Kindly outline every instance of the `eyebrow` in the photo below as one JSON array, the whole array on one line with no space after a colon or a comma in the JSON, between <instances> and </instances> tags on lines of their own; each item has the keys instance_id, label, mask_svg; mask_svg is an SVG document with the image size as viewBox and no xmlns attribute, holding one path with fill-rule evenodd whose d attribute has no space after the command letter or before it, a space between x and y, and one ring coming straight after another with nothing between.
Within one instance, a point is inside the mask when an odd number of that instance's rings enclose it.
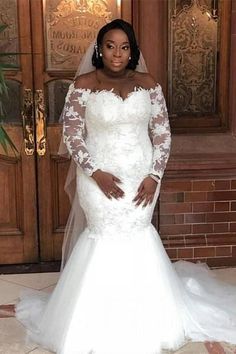
<instances>
[{"instance_id":1,"label":"eyebrow","mask_svg":"<svg viewBox=\"0 0 236 354\"><path fill-rule=\"evenodd\" d=\"M115 43L115 41L108 39L104 42L110 42ZM130 42L126 41L121 44L130 44L128 43Z\"/></svg>"}]
</instances>

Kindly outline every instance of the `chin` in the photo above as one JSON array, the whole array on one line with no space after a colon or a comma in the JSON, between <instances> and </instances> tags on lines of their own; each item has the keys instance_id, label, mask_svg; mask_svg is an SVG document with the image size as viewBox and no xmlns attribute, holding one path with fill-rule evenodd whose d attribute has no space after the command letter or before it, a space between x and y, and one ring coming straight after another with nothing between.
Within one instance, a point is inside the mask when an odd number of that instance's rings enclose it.
<instances>
[{"instance_id":1,"label":"chin","mask_svg":"<svg viewBox=\"0 0 236 354\"><path fill-rule=\"evenodd\" d=\"M118 72L123 71L126 69L126 66L114 66L110 67L110 70L114 72Z\"/></svg>"},{"instance_id":2,"label":"chin","mask_svg":"<svg viewBox=\"0 0 236 354\"><path fill-rule=\"evenodd\" d=\"M116 72L122 71L126 68L120 67L114 67L110 69L111 71Z\"/></svg>"}]
</instances>

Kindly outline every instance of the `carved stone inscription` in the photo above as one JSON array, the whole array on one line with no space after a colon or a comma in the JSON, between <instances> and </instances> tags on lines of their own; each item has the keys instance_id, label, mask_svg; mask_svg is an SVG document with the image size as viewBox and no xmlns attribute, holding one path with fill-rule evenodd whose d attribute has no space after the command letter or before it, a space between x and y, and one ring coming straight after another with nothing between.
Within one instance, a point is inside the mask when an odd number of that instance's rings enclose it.
<instances>
[{"instance_id":1,"label":"carved stone inscription","mask_svg":"<svg viewBox=\"0 0 236 354\"><path fill-rule=\"evenodd\" d=\"M52 71L56 70L65 71L75 71L82 57L90 43L95 39L98 31L105 23L109 22L112 18L117 16L117 8L116 1L102 0L47 0L45 3L45 20L47 65L47 71Z\"/></svg>"}]
</instances>

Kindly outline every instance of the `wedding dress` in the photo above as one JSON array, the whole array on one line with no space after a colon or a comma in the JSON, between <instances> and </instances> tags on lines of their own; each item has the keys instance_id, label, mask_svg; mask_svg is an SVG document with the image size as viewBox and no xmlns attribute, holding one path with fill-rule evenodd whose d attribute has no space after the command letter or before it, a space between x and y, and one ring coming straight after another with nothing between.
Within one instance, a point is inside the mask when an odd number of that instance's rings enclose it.
<instances>
[{"instance_id":1,"label":"wedding dress","mask_svg":"<svg viewBox=\"0 0 236 354\"><path fill-rule=\"evenodd\" d=\"M16 309L17 318L24 323L27 328L30 339L59 354L160 354L163 348L176 349L188 340L202 341L206 340L225 341L236 343L236 287L219 282L205 266L180 261L172 265L163 247L159 235L151 223L153 211L159 192L160 186L159 182L153 203L147 207L135 206L133 199L142 180L151 173L162 178L168 157L170 145L170 134L165 102L159 84L155 89L147 90L138 87L124 99L117 95L111 90L93 92L87 89L76 89L72 83L67 96L64 114L64 131L65 141L72 156L78 165L77 192L87 220L87 227L79 237L77 242L53 293L49 296L40 292L23 296ZM121 187L125 194L121 199L108 199L90 176L98 168L111 173L121 179Z\"/></svg>"}]
</instances>

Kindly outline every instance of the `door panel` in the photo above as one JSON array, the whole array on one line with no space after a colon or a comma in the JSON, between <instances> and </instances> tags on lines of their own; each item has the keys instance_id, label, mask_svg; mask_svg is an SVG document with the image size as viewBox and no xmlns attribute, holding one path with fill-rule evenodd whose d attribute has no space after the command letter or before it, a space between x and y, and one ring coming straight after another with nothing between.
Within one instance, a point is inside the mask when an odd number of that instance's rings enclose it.
<instances>
[{"instance_id":1,"label":"door panel","mask_svg":"<svg viewBox=\"0 0 236 354\"><path fill-rule=\"evenodd\" d=\"M1 236L8 235L22 235L22 212L20 208L20 204L22 199L21 196L22 176L21 171L19 167L18 159L14 158L2 157L1 161L0 180L1 180L0 191L2 205L0 213L0 219L2 227L0 233Z\"/></svg>"},{"instance_id":2,"label":"door panel","mask_svg":"<svg viewBox=\"0 0 236 354\"><path fill-rule=\"evenodd\" d=\"M33 87L32 80L32 61L31 38L30 22L23 19L30 19L30 9L28 0L21 0L21 6L18 6L17 1L13 0L1 0L0 5L0 9L1 17L8 26L7 31L1 39L0 44L5 52L20 50L23 54L20 56L8 56L7 61L18 65L17 67L6 73L6 78L9 84L9 97L5 100L4 105L6 109L5 120L6 124L5 128L19 151L19 153L16 157L11 151L7 157L2 149L0 151L0 264L7 264L29 262L34 262L38 260L37 221L36 194L35 155L26 155L23 133L21 113L21 108L23 97L22 93L26 88L32 92Z\"/></svg>"},{"instance_id":3,"label":"door panel","mask_svg":"<svg viewBox=\"0 0 236 354\"><path fill-rule=\"evenodd\" d=\"M46 261L60 259L61 253L61 248L64 230L69 211L69 203L63 187L65 180L68 162L57 154L59 146L61 134L61 125L58 121L59 108L55 109L55 103L57 98L54 94L52 82L57 81L57 76L65 76L62 72L53 74L46 70L46 63L45 59L47 59L44 31L43 2L40 0L31 1L32 25L32 40L33 52L38 54L33 57L34 79L34 86L35 92L40 92L43 96L43 103L41 108L42 118L42 122L37 125L37 119L38 113L36 108L36 139L38 147L42 135L42 130L46 129L46 142L45 149L37 149L36 156L37 162L38 202L38 216L40 240L40 256L41 260ZM63 106L64 97L68 87L66 87L59 98L60 100L60 110ZM66 165L65 169L60 170L62 165ZM66 215L61 215L63 210ZM41 31L37 31L40 27Z\"/></svg>"}]
</instances>

